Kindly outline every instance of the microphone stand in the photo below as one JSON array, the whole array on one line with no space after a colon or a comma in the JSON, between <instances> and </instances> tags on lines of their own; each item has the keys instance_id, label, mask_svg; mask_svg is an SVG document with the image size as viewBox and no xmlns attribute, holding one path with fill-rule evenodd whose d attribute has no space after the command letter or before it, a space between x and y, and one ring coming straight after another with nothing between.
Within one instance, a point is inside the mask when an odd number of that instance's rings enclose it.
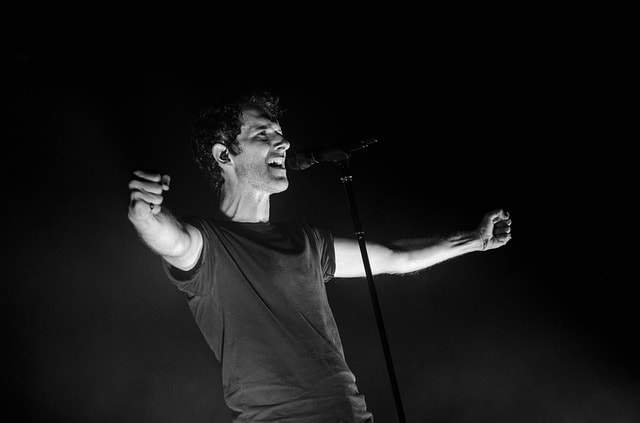
<instances>
[{"instance_id":1,"label":"microphone stand","mask_svg":"<svg viewBox=\"0 0 640 423\"><path fill-rule=\"evenodd\" d=\"M357 208L352 182L353 177L349 163L349 154L338 148L336 148L326 155L327 161L334 163L339 167L341 175L340 180L344 186L350 209L355 232L359 245L365 269L368 286L372 301L377 324L389 376L391 383L394 398L397 412L400 423L406 423L404 412L392 360L377 293L371 268L367 252L364 233Z\"/></svg>"}]
</instances>

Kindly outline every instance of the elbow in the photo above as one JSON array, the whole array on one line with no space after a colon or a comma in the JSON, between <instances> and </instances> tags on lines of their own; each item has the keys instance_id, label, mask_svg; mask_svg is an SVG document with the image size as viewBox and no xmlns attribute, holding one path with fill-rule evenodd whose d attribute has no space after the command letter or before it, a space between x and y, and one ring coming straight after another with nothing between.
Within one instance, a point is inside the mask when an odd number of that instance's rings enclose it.
<instances>
[{"instance_id":1,"label":"elbow","mask_svg":"<svg viewBox=\"0 0 640 423\"><path fill-rule=\"evenodd\" d=\"M193 236L187 231L178 231L178 236L174 237L165 255L169 257L176 258L184 257L191 248L193 241Z\"/></svg>"},{"instance_id":2,"label":"elbow","mask_svg":"<svg viewBox=\"0 0 640 423\"><path fill-rule=\"evenodd\" d=\"M182 240L177 240L174 244L170 249L168 254L166 255L173 257L180 257L184 256L189 249L189 248L191 241L190 239L183 240L181 239Z\"/></svg>"},{"instance_id":3,"label":"elbow","mask_svg":"<svg viewBox=\"0 0 640 423\"><path fill-rule=\"evenodd\" d=\"M184 271L188 271L194 267L200 257L203 246L203 241L199 231L193 227L193 229L189 228L175 243L172 253L164 257L170 264Z\"/></svg>"},{"instance_id":4,"label":"elbow","mask_svg":"<svg viewBox=\"0 0 640 423\"><path fill-rule=\"evenodd\" d=\"M408 274L414 273L429 267L430 263L426 263L425 261L420 259L419 255L412 252L404 251L393 251L387 265L384 273L395 275Z\"/></svg>"}]
</instances>

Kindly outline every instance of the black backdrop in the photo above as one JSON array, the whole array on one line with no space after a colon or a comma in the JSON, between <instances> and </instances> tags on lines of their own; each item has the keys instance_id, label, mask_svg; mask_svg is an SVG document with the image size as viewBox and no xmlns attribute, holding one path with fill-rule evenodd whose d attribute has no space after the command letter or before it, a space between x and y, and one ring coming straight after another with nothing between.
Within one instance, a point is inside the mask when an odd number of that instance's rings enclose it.
<instances>
[{"instance_id":1,"label":"black backdrop","mask_svg":"<svg viewBox=\"0 0 640 423\"><path fill-rule=\"evenodd\" d=\"M338 56L330 47L297 57L265 48L228 57L214 47L127 45L25 45L12 50L8 86L10 109L3 181L8 276L5 280L6 359L9 408L20 411L20 421L94 421L179 422L230 421L221 391L220 368L195 326L182 295L164 278L159 259L142 246L126 217L129 172L140 167L172 174L172 186L165 203L177 214L206 214L216 206L206 181L185 149L191 115L216 97L265 88L280 97L287 110L280 123L296 149L376 135L382 142L353 157L354 185L367 239L382 241L472 229L487 210L504 207L513 216L514 239L506 248L457 258L415 275L376 279L405 410L410 422L635 422L640 413L637 320L632 278L622 270L633 260L627 242L635 211L627 202L633 169L626 166L625 139L616 130L629 115L611 96L619 89L611 68L576 49L541 48L534 42L474 43L472 39L454 48L344 48ZM327 287L348 360L377 422L395 422L394 404L365 280L331 281ZM336 168L320 164L304 172L290 173L290 190L272 198L272 219L298 218L332 228L336 236L352 236L349 212Z\"/></svg>"}]
</instances>

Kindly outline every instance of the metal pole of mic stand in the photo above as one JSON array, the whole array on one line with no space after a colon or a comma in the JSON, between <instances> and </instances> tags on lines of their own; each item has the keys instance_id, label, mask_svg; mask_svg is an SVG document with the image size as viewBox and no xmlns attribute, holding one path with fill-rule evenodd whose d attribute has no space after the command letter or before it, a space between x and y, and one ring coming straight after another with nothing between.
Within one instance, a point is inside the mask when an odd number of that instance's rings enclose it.
<instances>
[{"instance_id":1,"label":"metal pole of mic stand","mask_svg":"<svg viewBox=\"0 0 640 423\"><path fill-rule=\"evenodd\" d=\"M370 293L372 299L375 315L382 344L388 372L391 383L396 408L400 423L406 423L405 417L390 351L376 289L366 248L364 233L360 220L355 200L354 191L352 185L352 173L348 161L348 154L343 154L345 156L334 162L339 166L341 174L340 179L344 186L348 201L353 221L355 232L359 245L365 269L366 276Z\"/></svg>"}]
</instances>

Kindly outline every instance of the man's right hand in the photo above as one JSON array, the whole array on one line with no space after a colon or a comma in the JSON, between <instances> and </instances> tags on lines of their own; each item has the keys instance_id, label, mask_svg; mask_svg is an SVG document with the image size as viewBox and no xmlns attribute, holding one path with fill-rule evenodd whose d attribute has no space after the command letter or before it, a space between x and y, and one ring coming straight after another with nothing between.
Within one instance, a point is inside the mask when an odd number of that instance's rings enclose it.
<instances>
[{"instance_id":1,"label":"man's right hand","mask_svg":"<svg viewBox=\"0 0 640 423\"><path fill-rule=\"evenodd\" d=\"M128 216L131 221L144 221L160 213L162 208L163 196L163 192L169 190L170 176L165 174L147 172L140 170L133 171L133 176L129 183L130 197Z\"/></svg>"}]
</instances>

